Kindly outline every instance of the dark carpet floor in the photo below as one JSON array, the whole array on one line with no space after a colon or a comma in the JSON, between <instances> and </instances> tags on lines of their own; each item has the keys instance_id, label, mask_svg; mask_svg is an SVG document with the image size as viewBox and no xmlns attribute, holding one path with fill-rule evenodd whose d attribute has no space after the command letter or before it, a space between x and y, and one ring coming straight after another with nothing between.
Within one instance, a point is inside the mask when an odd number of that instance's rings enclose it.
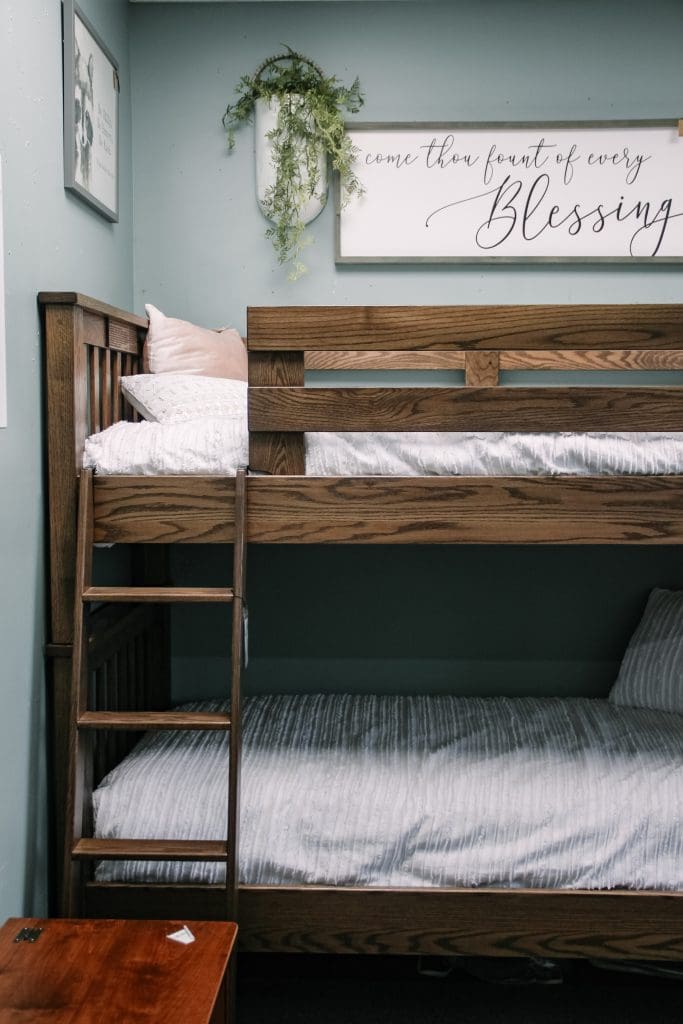
<instances>
[{"instance_id":1,"label":"dark carpet floor","mask_svg":"<svg viewBox=\"0 0 683 1024\"><path fill-rule=\"evenodd\" d=\"M602 970L582 962L563 962L560 979L557 971L530 970L528 964L514 961L458 961L446 977L420 975L416 958L346 957L279 957L242 955L239 959L237 1024L683 1024L683 980ZM434 970L449 965L426 960L422 966Z\"/></svg>"}]
</instances>

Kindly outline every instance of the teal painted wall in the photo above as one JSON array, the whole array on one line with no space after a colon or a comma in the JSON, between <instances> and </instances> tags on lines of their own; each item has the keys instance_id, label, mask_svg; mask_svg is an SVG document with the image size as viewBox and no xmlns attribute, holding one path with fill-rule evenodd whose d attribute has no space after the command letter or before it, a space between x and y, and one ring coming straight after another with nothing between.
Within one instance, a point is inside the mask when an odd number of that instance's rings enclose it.
<instances>
[{"instance_id":1,"label":"teal painted wall","mask_svg":"<svg viewBox=\"0 0 683 1024\"><path fill-rule=\"evenodd\" d=\"M45 637L41 374L37 290L77 289L126 308L151 300L168 311L206 323L243 322L246 304L328 302L681 301L681 270L672 268L454 267L334 269L331 208L315 223L310 274L293 287L273 263L253 194L252 137L244 130L229 157L219 119L238 79L284 43L300 48L346 81L359 73L367 94L366 120L672 117L683 111L679 48L683 32L683 6L675 0L648 3L463 2L447 4L136 4L130 11L125 0L79 0L121 64L121 221L113 226L63 190L59 0L5 0L0 9L0 153L3 157L9 425L0 431L0 649L0 750L0 916L44 911L46 867L45 703L42 646ZM317 688L326 684L394 689L419 681L431 688L549 688L566 692L604 689L650 583L683 583L680 565L665 552L395 549L290 551L262 548L251 553L252 686ZM203 660L189 657L194 620L180 620L175 653L181 688L215 690L225 646L222 621L196 623L199 642L209 644ZM222 568L206 558L210 574Z\"/></svg>"},{"instance_id":2,"label":"teal painted wall","mask_svg":"<svg viewBox=\"0 0 683 1024\"><path fill-rule=\"evenodd\" d=\"M66 194L63 187L61 10L59 0L5 0L0 7L0 152L3 161L8 405L8 426L0 431L0 651L0 749L3 755L0 776L0 917L46 911L46 824L45 691L42 647L45 638L44 537L42 462L41 353L36 293L40 290L78 290L126 307L133 302L130 90L128 67L128 5L126 0L78 0L121 64L121 220L112 226L76 198Z\"/></svg>"},{"instance_id":3,"label":"teal painted wall","mask_svg":"<svg viewBox=\"0 0 683 1024\"><path fill-rule=\"evenodd\" d=\"M151 301L169 313L209 324L233 323L243 330L247 304L340 303L681 302L682 267L562 266L412 266L334 267L332 207L311 226L316 244L306 253L311 272L294 285L274 262L254 194L253 132L248 126L238 133L236 150L229 155L219 119L241 75L253 71L263 58L290 44L348 83L359 74L367 102L358 118L367 121L612 119L679 116L683 110L683 80L680 69L683 5L677 0L656 0L648 5L534 0L462 0L449 3L135 5L131 47L134 117L136 305ZM606 693L650 585L683 585L683 567L663 551L485 549L256 549L250 553L249 577L251 650L250 685L255 689L370 688L387 691L415 687L484 692ZM215 692L221 681L227 644L224 620L211 610L175 610L174 665L179 695ZM177 570L218 576L214 553L198 564L196 552L176 559Z\"/></svg>"},{"instance_id":4,"label":"teal painted wall","mask_svg":"<svg viewBox=\"0 0 683 1024\"><path fill-rule=\"evenodd\" d=\"M280 51L285 43L313 57L325 70L348 82L359 74L367 101L357 118L368 121L566 119L680 117L683 110L683 80L680 57L683 5L677 0L655 0L647 4L609 0L596 4L586 0L455 0L451 3L201 4L135 4L132 10L132 66L134 105L136 303L151 302L174 313L221 325L230 321L243 329L246 304L308 303L680 301L681 267L480 266L336 268L333 262L333 209L328 207L312 227L316 242L309 252L310 273L293 287L273 261L254 194L253 132L248 125L238 134L236 149L228 154L220 119L241 75L255 70L264 57Z\"/></svg>"}]
</instances>

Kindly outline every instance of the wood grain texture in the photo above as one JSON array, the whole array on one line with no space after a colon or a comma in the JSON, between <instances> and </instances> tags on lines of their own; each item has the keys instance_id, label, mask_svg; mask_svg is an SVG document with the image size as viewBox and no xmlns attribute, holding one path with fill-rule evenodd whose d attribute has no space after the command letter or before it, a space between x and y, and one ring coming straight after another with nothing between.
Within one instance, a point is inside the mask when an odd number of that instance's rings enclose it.
<instances>
[{"instance_id":1,"label":"wood grain texture","mask_svg":"<svg viewBox=\"0 0 683 1024\"><path fill-rule=\"evenodd\" d=\"M683 387L595 387L543 387L343 388L291 388L253 388L249 390L249 421L251 430L260 431L504 431L550 432L557 431L683 430Z\"/></svg>"},{"instance_id":2,"label":"wood grain texture","mask_svg":"<svg viewBox=\"0 0 683 1024\"><path fill-rule=\"evenodd\" d=\"M629 958L683 960L683 895L628 891L510 890L497 889L415 890L242 887L240 895L240 948L250 951L466 955Z\"/></svg>"},{"instance_id":3,"label":"wood grain texture","mask_svg":"<svg viewBox=\"0 0 683 1024\"><path fill-rule=\"evenodd\" d=\"M233 589L225 587L146 587L136 586L98 587L90 586L83 591L83 600L90 602L108 601L113 602L187 603L231 603L234 597Z\"/></svg>"},{"instance_id":4,"label":"wood grain texture","mask_svg":"<svg viewBox=\"0 0 683 1024\"><path fill-rule=\"evenodd\" d=\"M248 482L249 505L248 540L260 543L518 543L557 544L683 544L683 477L636 476L632 477L581 477L341 478L251 478Z\"/></svg>"},{"instance_id":5,"label":"wood grain texture","mask_svg":"<svg viewBox=\"0 0 683 1024\"><path fill-rule=\"evenodd\" d=\"M249 439L249 463L252 470L282 475L297 475L305 473L305 457L303 433L289 436L285 433L268 431L257 432L250 428ZM304 358L302 353L271 352L266 354L252 353L249 358L249 387L304 387Z\"/></svg>"},{"instance_id":6,"label":"wood grain texture","mask_svg":"<svg viewBox=\"0 0 683 1024\"><path fill-rule=\"evenodd\" d=\"M131 860L156 861L162 860L214 862L227 860L227 843L213 840L133 839L122 838L114 839L81 838L74 844L72 855L75 859Z\"/></svg>"},{"instance_id":7,"label":"wood grain texture","mask_svg":"<svg viewBox=\"0 0 683 1024\"><path fill-rule=\"evenodd\" d=\"M639 370L670 371L683 370L683 351L669 350L623 350L619 351L593 350L521 351L505 351L500 353L500 369L505 370L527 370L590 371L616 371Z\"/></svg>"},{"instance_id":8,"label":"wood grain texture","mask_svg":"<svg viewBox=\"0 0 683 1024\"><path fill-rule=\"evenodd\" d=\"M95 479L94 528L94 542L117 543L225 543L234 541L235 478L194 476L188 477L122 477L99 477Z\"/></svg>"},{"instance_id":9,"label":"wood grain texture","mask_svg":"<svg viewBox=\"0 0 683 1024\"><path fill-rule=\"evenodd\" d=\"M482 889L446 890L396 890L306 887L294 888L240 886L240 949L251 952L469 955L628 958L683 961L683 894L627 891L524 890ZM165 916L174 905L182 913L213 919L220 916L222 892L219 886L133 886L89 883L86 898L89 913L110 915L114 909L121 916Z\"/></svg>"},{"instance_id":10,"label":"wood grain texture","mask_svg":"<svg viewBox=\"0 0 683 1024\"><path fill-rule=\"evenodd\" d=\"M460 306L318 306L250 307L247 312L249 350L366 349L411 350L426 349L605 349L683 349L683 305L596 305Z\"/></svg>"},{"instance_id":11,"label":"wood grain texture","mask_svg":"<svg viewBox=\"0 0 683 1024\"><path fill-rule=\"evenodd\" d=\"M146 329L149 323L148 319L105 303L78 292L55 292L41 291L38 295L38 303L43 306L51 306L78 307L88 312L92 312L123 323Z\"/></svg>"},{"instance_id":12,"label":"wood grain texture","mask_svg":"<svg viewBox=\"0 0 683 1024\"><path fill-rule=\"evenodd\" d=\"M478 351L465 353L465 383L467 387L494 387L498 385L500 364L498 352Z\"/></svg>"},{"instance_id":13,"label":"wood grain texture","mask_svg":"<svg viewBox=\"0 0 683 1024\"><path fill-rule=\"evenodd\" d=\"M230 729L230 718L228 714L205 712L170 712L148 711L129 712L123 711L86 711L79 716L78 723L79 728L133 730L171 730L213 731L217 730L226 731Z\"/></svg>"},{"instance_id":14,"label":"wood grain texture","mask_svg":"<svg viewBox=\"0 0 683 1024\"><path fill-rule=\"evenodd\" d=\"M249 508L247 539L255 543L418 543L683 544L683 476L612 477L444 477L418 478L250 477L247 481ZM172 540L232 542L235 528L225 515L225 496L234 494L234 480L225 478L163 478L95 477L95 540L157 543Z\"/></svg>"},{"instance_id":15,"label":"wood grain texture","mask_svg":"<svg viewBox=\"0 0 683 1024\"><path fill-rule=\"evenodd\" d=\"M226 972L235 941L236 929L234 923L172 920L157 921L12 919L0 931L0 1020L5 1024L22 1021L49 1024L165 1024L175 1021L191 1024L226 1024L225 1009L219 1014ZM187 923L196 942L183 946L166 937ZM21 927L39 927L44 929L35 943L13 941Z\"/></svg>"},{"instance_id":16,"label":"wood grain texture","mask_svg":"<svg viewBox=\"0 0 683 1024\"><path fill-rule=\"evenodd\" d=\"M444 352L434 351L377 351L373 352L353 351L309 351L304 354L304 365L306 370L385 370L463 370L465 366L465 353L453 351Z\"/></svg>"}]
</instances>

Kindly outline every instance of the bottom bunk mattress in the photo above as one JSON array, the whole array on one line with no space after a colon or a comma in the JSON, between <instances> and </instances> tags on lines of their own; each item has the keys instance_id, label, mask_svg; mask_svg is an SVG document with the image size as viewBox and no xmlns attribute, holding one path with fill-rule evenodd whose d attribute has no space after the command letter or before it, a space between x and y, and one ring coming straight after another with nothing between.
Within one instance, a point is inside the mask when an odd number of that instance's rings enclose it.
<instances>
[{"instance_id":1,"label":"bottom bunk mattress","mask_svg":"<svg viewBox=\"0 0 683 1024\"><path fill-rule=\"evenodd\" d=\"M340 695L260 696L247 699L244 707L240 837L240 878L244 884L310 884L415 887L501 886L683 890L683 715L619 706L598 699ZM227 742L225 733L147 733L123 762L107 775L94 794L95 834L102 838L225 838ZM102 862L96 868L97 881L154 882L217 882L224 876L223 864ZM184 704L187 709L219 710L219 702Z\"/></svg>"}]
</instances>

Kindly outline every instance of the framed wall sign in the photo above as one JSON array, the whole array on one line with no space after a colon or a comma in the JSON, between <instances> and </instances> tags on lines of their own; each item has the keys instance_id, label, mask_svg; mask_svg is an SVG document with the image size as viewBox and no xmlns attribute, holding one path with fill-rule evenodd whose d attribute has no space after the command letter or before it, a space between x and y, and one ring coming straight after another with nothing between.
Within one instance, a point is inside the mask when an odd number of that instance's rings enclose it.
<instances>
[{"instance_id":1,"label":"framed wall sign","mask_svg":"<svg viewBox=\"0 0 683 1024\"><path fill-rule=\"evenodd\" d=\"M64 0L63 7L64 46L63 50L64 90L64 152L65 188L77 194L110 221L118 221L118 161L119 83L118 64L95 30L72 0Z\"/></svg>"},{"instance_id":2,"label":"framed wall sign","mask_svg":"<svg viewBox=\"0 0 683 1024\"><path fill-rule=\"evenodd\" d=\"M357 151L356 170L366 190L363 196L341 203L337 189L336 259L338 263L467 262L683 262L683 138L679 134L679 122L669 121L449 124L353 124L347 130Z\"/></svg>"}]
</instances>

